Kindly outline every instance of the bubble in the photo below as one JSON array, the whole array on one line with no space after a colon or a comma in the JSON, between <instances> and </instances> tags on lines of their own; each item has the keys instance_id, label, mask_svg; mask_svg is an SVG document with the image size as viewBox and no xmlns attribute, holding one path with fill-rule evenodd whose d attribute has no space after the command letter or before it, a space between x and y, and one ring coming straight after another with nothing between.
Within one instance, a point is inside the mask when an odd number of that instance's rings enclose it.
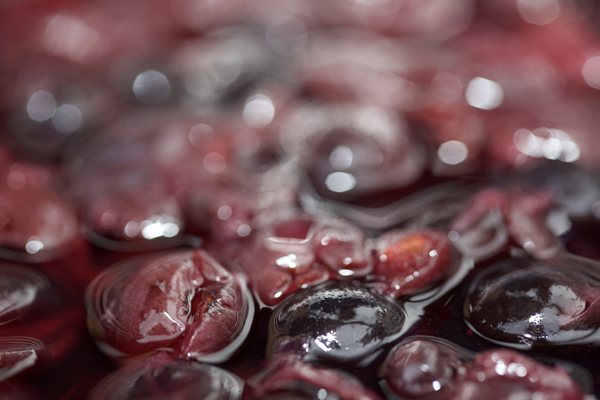
<instances>
[{"instance_id":1,"label":"bubble","mask_svg":"<svg viewBox=\"0 0 600 400\"><path fill-rule=\"evenodd\" d=\"M243 110L243 118L247 125L254 128L263 128L271 123L275 114L275 108L271 98L261 94L257 94L250 97L247 101Z\"/></svg>"},{"instance_id":2,"label":"bubble","mask_svg":"<svg viewBox=\"0 0 600 400\"><path fill-rule=\"evenodd\" d=\"M81 111L77 106L69 104L64 104L57 108L52 117L52 123L55 129L59 132L65 134L70 134L76 131L81 127L83 120L83 115Z\"/></svg>"},{"instance_id":3,"label":"bubble","mask_svg":"<svg viewBox=\"0 0 600 400\"><path fill-rule=\"evenodd\" d=\"M401 330L405 318L401 309L365 288L351 283L342 283L338 282L306 290L284 300L274 315L272 320L269 353L276 353L290 347L321 357L342 360L357 360L368 356L386 342L392 339Z\"/></svg>"},{"instance_id":4,"label":"bubble","mask_svg":"<svg viewBox=\"0 0 600 400\"><path fill-rule=\"evenodd\" d=\"M547 261L539 261L524 259L514 259L498 264L479 275L471 285L464 309L466 319L476 332L488 339L517 347L528 347L534 344L545 345L582 340L590 337L600 326L600 304L597 299L600 294L600 277L596 272L599 265L592 261L568 255L564 255Z\"/></svg>"},{"instance_id":5,"label":"bubble","mask_svg":"<svg viewBox=\"0 0 600 400\"><path fill-rule=\"evenodd\" d=\"M27 108L27 112L30 118L35 121L40 122L46 121L52 117L56 110L57 104L56 100L53 94L45 90L41 90L34 93L31 97L28 103Z\"/></svg>"},{"instance_id":6,"label":"bubble","mask_svg":"<svg viewBox=\"0 0 600 400\"><path fill-rule=\"evenodd\" d=\"M149 105L157 105L162 103L169 99L171 92L171 85L167 77L161 72L153 70L148 70L139 74L134 81L133 86L133 91L136 98L143 103Z\"/></svg>"}]
</instances>

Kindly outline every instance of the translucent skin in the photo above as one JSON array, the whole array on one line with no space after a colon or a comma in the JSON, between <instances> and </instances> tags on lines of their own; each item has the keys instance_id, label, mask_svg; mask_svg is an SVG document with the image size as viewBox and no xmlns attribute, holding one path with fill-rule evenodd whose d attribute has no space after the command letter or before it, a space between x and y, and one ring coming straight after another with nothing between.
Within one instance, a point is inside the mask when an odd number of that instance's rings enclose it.
<instances>
[{"instance_id":1,"label":"translucent skin","mask_svg":"<svg viewBox=\"0 0 600 400\"><path fill-rule=\"evenodd\" d=\"M492 350L478 354L473 362L465 365L467 372L457 378L453 387L442 393L441 399L446 400L459 399L463 400L491 398L501 400L519 398L531 398L547 400L580 400L584 398L582 391L567 373L563 369L547 367L531 359L513 351L501 349L502 350Z\"/></svg>"},{"instance_id":2,"label":"translucent skin","mask_svg":"<svg viewBox=\"0 0 600 400\"><path fill-rule=\"evenodd\" d=\"M514 189L510 190L486 189L474 196L467 211L452 222L451 229L460 234L470 231L476 232L482 228L478 225L481 220L492 212L500 213L503 222L513 240L520 245L533 256L540 259L549 259L558 253L562 247L560 241L548 228L545 223L544 218L552 203L551 195L542 191L527 192Z\"/></svg>"},{"instance_id":3,"label":"translucent skin","mask_svg":"<svg viewBox=\"0 0 600 400\"><path fill-rule=\"evenodd\" d=\"M431 230L424 230L415 232L408 232L394 231L387 234L378 239L376 254L377 259L372 274L384 278L385 287L381 291L386 295L394 298L414 294L429 288L449 273L456 264L453 258L453 249L447 236L444 232Z\"/></svg>"},{"instance_id":4,"label":"translucent skin","mask_svg":"<svg viewBox=\"0 0 600 400\"><path fill-rule=\"evenodd\" d=\"M360 229L341 219L323 219L315 220L307 216L296 216L279 222L267 227L257 234L250 249L240 257L240 263L248 275L262 302L270 306L276 305L289 295L299 290L309 288L326 281L350 277L364 276L371 270L372 264L365 243L364 235Z\"/></svg>"},{"instance_id":5,"label":"translucent skin","mask_svg":"<svg viewBox=\"0 0 600 400\"><path fill-rule=\"evenodd\" d=\"M355 282L334 282L299 293L287 299L275 312L271 320L269 343L267 350L270 354L289 352L300 354L308 354L324 358L347 361L363 359L378 349L381 345L395 336L402 328L405 318L402 309L394 303L389 302L382 296L373 293Z\"/></svg>"},{"instance_id":6,"label":"translucent skin","mask_svg":"<svg viewBox=\"0 0 600 400\"><path fill-rule=\"evenodd\" d=\"M392 390L400 396L408 398L421 398L435 393L451 385L462 362L457 351L432 340L415 340L402 345L394 350L388 357L385 364L385 380Z\"/></svg>"},{"instance_id":7,"label":"translucent skin","mask_svg":"<svg viewBox=\"0 0 600 400\"><path fill-rule=\"evenodd\" d=\"M550 261L510 260L486 271L471 286L464 308L465 317L478 333L487 338L502 342L528 345L567 342L585 338L594 333L600 326L600 277L597 271L598 263L572 256L564 256Z\"/></svg>"},{"instance_id":8,"label":"translucent skin","mask_svg":"<svg viewBox=\"0 0 600 400\"><path fill-rule=\"evenodd\" d=\"M302 392L306 398L313 398L319 389L324 389L327 395L336 398L347 400L376 400L381 399L378 395L365 387L354 377L331 369L320 367L301 361L295 357L281 357L274 360L267 368L258 375L253 384L257 398L288 398L284 396L278 397L273 393L293 390L299 398Z\"/></svg>"},{"instance_id":9,"label":"translucent skin","mask_svg":"<svg viewBox=\"0 0 600 400\"><path fill-rule=\"evenodd\" d=\"M126 354L132 355L141 354L157 348L169 347L179 352L185 357L193 357L218 351L232 342L238 335L246 319L246 310L243 305L242 290L236 278L204 251L198 251L175 254L154 259L141 265L139 269L121 284L108 289L104 312L100 317L108 344Z\"/></svg>"}]
</instances>

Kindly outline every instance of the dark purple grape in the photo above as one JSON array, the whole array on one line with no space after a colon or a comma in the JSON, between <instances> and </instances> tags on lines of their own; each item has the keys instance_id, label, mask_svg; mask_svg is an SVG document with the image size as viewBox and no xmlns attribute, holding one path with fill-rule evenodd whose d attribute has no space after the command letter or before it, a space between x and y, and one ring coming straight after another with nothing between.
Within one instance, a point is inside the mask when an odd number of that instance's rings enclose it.
<instances>
[{"instance_id":1,"label":"dark purple grape","mask_svg":"<svg viewBox=\"0 0 600 400\"><path fill-rule=\"evenodd\" d=\"M529 259L514 259L498 264L482 273L472 284L464 307L464 314L467 321L477 333L490 340L517 345L532 345L595 340L589 336L596 332L600 324L600 265L593 261L569 255L563 255L548 261L536 261Z\"/></svg>"},{"instance_id":2,"label":"dark purple grape","mask_svg":"<svg viewBox=\"0 0 600 400\"><path fill-rule=\"evenodd\" d=\"M361 359L369 355L384 343L396 337L403 327L405 317L401 308L353 281L323 285L309 289L285 300L275 312L271 321L269 353L276 353L288 350L306 352L320 357L347 360Z\"/></svg>"}]
</instances>

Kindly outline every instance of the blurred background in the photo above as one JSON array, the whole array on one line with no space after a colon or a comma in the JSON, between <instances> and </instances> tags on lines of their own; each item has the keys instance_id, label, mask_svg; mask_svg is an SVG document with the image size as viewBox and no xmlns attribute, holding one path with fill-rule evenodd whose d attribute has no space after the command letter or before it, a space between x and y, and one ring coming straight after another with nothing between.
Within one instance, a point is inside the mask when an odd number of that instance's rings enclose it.
<instances>
[{"instance_id":1,"label":"blurred background","mask_svg":"<svg viewBox=\"0 0 600 400\"><path fill-rule=\"evenodd\" d=\"M437 176L470 173L485 168L496 170L519 168L546 158L595 166L596 103L600 86L600 55L597 2L592 0L335 0L331 1L249 0L89 1L58 0L40 1L5 0L0 7L1 136L4 144L23 157L40 162L55 162L63 156L68 143L78 143L131 115L154 115L171 111L206 117L236 136L242 156L261 150L263 156L298 153L299 136L311 136L323 123L361 125L354 130L387 130L386 123L406 124L404 140L409 140L424 168ZM352 121L337 109L360 107L365 116L349 111L362 122ZM325 123L318 114L327 114Z\"/></svg>"}]
</instances>

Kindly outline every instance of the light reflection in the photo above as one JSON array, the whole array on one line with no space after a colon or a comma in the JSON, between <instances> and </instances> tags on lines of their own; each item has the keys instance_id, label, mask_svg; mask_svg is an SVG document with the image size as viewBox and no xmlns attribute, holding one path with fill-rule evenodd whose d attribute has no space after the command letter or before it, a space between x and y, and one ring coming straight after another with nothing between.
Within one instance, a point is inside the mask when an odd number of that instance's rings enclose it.
<instances>
[{"instance_id":1,"label":"light reflection","mask_svg":"<svg viewBox=\"0 0 600 400\"><path fill-rule=\"evenodd\" d=\"M328 175L325 181L327 188L333 192L340 193L346 192L353 189L356 185L357 182L355 177L351 174L343 172L335 172Z\"/></svg>"},{"instance_id":2,"label":"light reflection","mask_svg":"<svg viewBox=\"0 0 600 400\"><path fill-rule=\"evenodd\" d=\"M395 139L395 133L398 128L394 120L387 112L380 108L367 106L369 107L361 107L357 109L349 109L348 112L349 113L348 117L351 118L356 125L356 129L374 137L377 140L383 143L392 143Z\"/></svg>"},{"instance_id":3,"label":"light reflection","mask_svg":"<svg viewBox=\"0 0 600 400\"><path fill-rule=\"evenodd\" d=\"M507 367L505 363L501 361L497 362L494 368L496 373L501 376L505 375L507 371Z\"/></svg>"},{"instance_id":4,"label":"light reflection","mask_svg":"<svg viewBox=\"0 0 600 400\"><path fill-rule=\"evenodd\" d=\"M226 220L230 218L232 216L233 212L232 208L226 205L222 206L218 209L217 214L218 218L222 220Z\"/></svg>"},{"instance_id":5,"label":"light reflection","mask_svg":"<svg viewBox=\"0 0 600 400\"><path fill-rule=\"evenodd\" d=\"M27 108L27 112L30 118L35 121L40 122L46 121L52 117L55 111L57 106L57 102L53 94L45 90L41 90L34 93L31 97L28 103Z\"/></svg>"},{"instance_id":6,"label":"light reflection","mask_svg":"<svg viewBox=\"0 0 600 400\"><path fill-rule=\"evenodd\" d=\"M42 250L44 248L44 244L36 237L30 237L26 245L26 251L30 254L35 254Z\"/></svg>"},{"instance_id":7,"label":"light reflection","mask_svg":"<svg viewBox=\"0 0 600 400\"><path fill-rule=\"evenodd\" d=\"M124 234L128 237L133 238L135 237L139 234L141 230L139 224L133 221L129 221L126 225L124 229Z\"/></svg>"},{"instance_id":8,"label":"light reflection","mask_svg":"<svg viewBox=\"0 0 600 400\"><path fill-rule=\"evenodd\" d=\"M476 377L479 382L484 382L486 377L484 372L479 371L479 373L478 371Z\"/></svg>"},{"instance_id":9,"label":"light reflection","mask_svg":"<svg viewBox=\"0 0 600 400\"><path fill-rule=\"evenodd\" d=\"M213 128L209 125L200 123L194 126L190 131L188 137L191 144L196 147L200 148L204 147L210 143L214 139L215 135Z\"/></svg>"},{"instance_id":10,"label":"light reflection","mask_svg":"<svg viewBox=\"0 0 600 400\"><path fill-rule=\"evenodd\" d=\"M52 117L52 123L54 128L59 132L65 134L70 134L76 131L80 128L83 121L83 115L79 108L73 105L69 104L64 104L57 108Z\"/></svg>"},{"instance_id":11,"label":"light reflection","mask_svg":"<svg viewBox=\"0 0 600 400\"><path fill-rule=\"evenodd\" d=\"M446 164L452 165L456 165L461 163L467 159L469 152L468 147L463 143L459 141L452 140L444 143L440 146L437 153L440 160Z\"/></svg>"},{"instance_id":12,"label":"light reflection","mask_svg":"<svg viewBox=\"0 0 600 400\"><path fill-rule=\"evenodd\" d=\"M580 154L580 150L579 146L575 143L571 141L562 141L561 143L562 147L562 151L559 160L566 162L573 162L579 159Z\"/></svg>"},{"instance_id":13,"label":"light reflection","mask_svg":"<svg viewBox=\"0 0 600 400\"><path fill-rule=\"evenodd\" d=\"M543 315L538 313L537 313L531 317L530 316L528 322L534 324L539 325L542 323L543 319Z\"/></svg>"},{"instance_id":14,"label":"light reflection","mask_svg":"<svg viewBox=\"0 0 600 400\"><path fill-rule=\"evenodd\" d=\"M324 400L327 398L328 394L327 390L323 388L320 388L317 393L317 396L319 400Z\"/></svg>"},{"instance_id":15,"label":"light reflection","mask_svg":"<svg viewBox=\"0 0 600 400\"><path fill-rule=\"evenodd\" d=\"M37 339L23 336L16 336L12 337L5 337L0 339L0 361L2 361L2 366L0 369L0 381L3 381L36 364L38 358L37 351L44 349L44 344Z\"/></svg>"},{"instance_id":16,"label":"light reflection","mask_svg":"<svg viewBox=\"0 0 600 400\"><path fill-rule=\"evenodd\" d=\"M133 91L136 98L143 103L149 105L157 105L163 103L170 97L171 89L171 85L167 77L160 72L153 70L148 70L139 74L134 81L133 86Z\"/></svg>"},{"instance_id":17,"label":"light reflection","mask_svg":"<svg viewBox=\"0 0 600 400\"><path fill-rule=\"evenodd\" d=\"M516 3L518 11L522 18L527 22L538 25L545 25L555 20L561 14L561 6L559 0L517 0Z\"/></svg>"},{"instance_id":18,"label":"light reflection","mask_svg":"<svg viewBox=\"0 0 600 400\"><path fill-rule=\"evenodd\" d=\"M573 162L580 158L580 148L565 131L557 129L551 129L543 128L537 129L533 132L523 128L515 132L513 139L516 148L522 153L528 156L536 158L546 158L552 160L559 160L565 162Z\"/></svg>"},{"instance_id":19,"label":"light reflection","mask_svg":"<svg viewBox=\"0 0 600 400\"><path fill-rule=\"evenodd\" d=\"M337 170L344 170L348 168L352 165L353 159L353 153L351 149L345 146L339 146L334 149L330 155L329 160L331 166Z\"/></svg>"},{"instance_id":20,"label":"light reflection","mask_svg":"<svg viewBox=\"0 0 600 400\"><path fill-rule=\"evenodd\" d=\"M103 214L100 221L103 227L107 229L113 228L116 224L118 221L118 216L116 212L112 211L107 211L103 213Z\"/></svg>"},{"instance_id":21,"label":"light reflection","mask_svg":"<svg viewBox=\"0 0 600 400\"><path fill-rule=\"evenodd\" d=\"M153 216L147 220L143 221L141 225L141 233L144 238L149 240L160 237L173 237L177 235L180 229L178 221L174 218L164 214L157 216Z\"/></svg>"},{"instance_id":22,"label":"light reflection","mask_svg":"<svg viewBox=\"0 0 600 400\"><path fill-rule=\"evenodd\" d=\"M458 240L459 238L459 233L453 230L449 232L448 235L449 240L453 241L453 242Z\"/></svg>"},{"instance_id":23,"label":"light reflection","mask_svg":"<svg viewBox=\"0 0 600 400\"><path fill-rule=\"evenodd\" d=\"M546 159L555 160L559 158L562 151L562 145L560 140L556 138L549 138L544 141L542 149L542 153Z\"/></svg>"},{"instance_id":24,"label":"light reflection","mask_svg":"<svg viewBox=\"0 0 600 400\"><path fill-rule=\"evenodd\" d=\"M243 112L243 118L247 125L254 128L263 128L272 122L275 112L275 108L271 99L267 96L260 94L256 94L247 99Z\"/></svg>"},{"instance_id":25,"label":"light reflection","mask_svg":"<svg viewBox=\"0 0 600 400\"><path fill-rule=\"evenodd\" d=\"M57 14L48 19L43 34L42 38L44 46L52 53L63 56L75 61L79 61L90 55L98 52L98 48L101 43L101 37L99 33L81 20L62 14Z\"/></svg>"},{"instance_id":26,"label":"light reflection","mask_svg":"<svg viewBox=\"0 0 600 400\"><path fill-rule=\"evenodd\" d=\"M465 94L466 100L468 104L474 107L486 110L491 110L500 106L504 99L504 92L501 86L496 82L480 77L476 77L468 83Z\"/></svg>"},{"instance_id":27,"label":"light reflection","mask_svg":"<svg viewBox=\"0 0 600 400\"><path fill-rule=\"evenodd\" d=\"M278 266L290 269L294 269L300 265L297 256L294 254L291 254L284 256L277 259L276 262Z\"/></svg>"},{"instance_id":28,"label":"light reflection","mask_svg":"<svg viewBox=\"0 0 600 400\"><path fill-rule=\"evenodd\" d=\"M297 53L304 49L306 45L308 36L306 27L299 19L292 17L285 16L270 22L266 30L266 39L269 46L274 52L283 55L292 55Z\"/></svg>"},{"instance_id":29,"label":"light reflection","mask_svg":"<svg viewBox=\"0 0 600 400\"><path fill-rule=\"evenodd\" d=\"M225 170L226 166L226 162L224 157L221 154L214 152L208 154L204 157L203 164L205 168L208 172L215 173L219 173Z\"/></svg>"},{"instance_id":30,"label":"light reflection","mask_svg":"<svg viewBox=\"0 0 600 400\"><path fill-rule=\"evenodd\" d=\"M239 226L237 230L237 234L241 237L245 237L249 235L250 234L252 229L251 228L248 224L243 224Z\"/></svg>"},{"instance_id":31,"label":"light reflection","mask_svg":"<svg viewBox=\"0 0 600 400\"><path fill-rule=\"evenodd\" d=\"M588 59L584 64L582 70L582 74L587 84L592 87L596 89L600 89L600 56L596 56Z\"/></svg>"}]
</instances>

